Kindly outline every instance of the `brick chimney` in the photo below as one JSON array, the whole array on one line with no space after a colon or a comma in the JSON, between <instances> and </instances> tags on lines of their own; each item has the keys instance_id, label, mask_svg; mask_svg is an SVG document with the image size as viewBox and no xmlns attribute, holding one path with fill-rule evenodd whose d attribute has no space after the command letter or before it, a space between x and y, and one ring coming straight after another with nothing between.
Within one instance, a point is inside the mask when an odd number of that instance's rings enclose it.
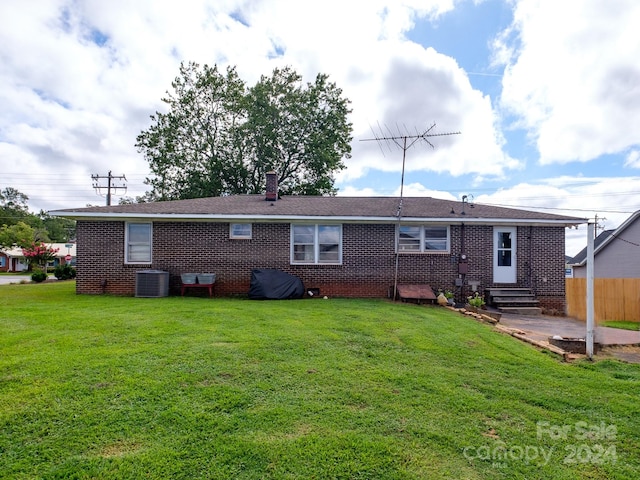
<instances>
[{"instance_id":1,"label":"brick chimney","mask_svg":"<svg viewBox=\"0 0 640 480\"><path fill-rule=\"evenodd\" d=\"M278 180L276 172L272 171L266 172L266 192L265 201L276 201L278 198Z\"/></svg>"}]
</instances>

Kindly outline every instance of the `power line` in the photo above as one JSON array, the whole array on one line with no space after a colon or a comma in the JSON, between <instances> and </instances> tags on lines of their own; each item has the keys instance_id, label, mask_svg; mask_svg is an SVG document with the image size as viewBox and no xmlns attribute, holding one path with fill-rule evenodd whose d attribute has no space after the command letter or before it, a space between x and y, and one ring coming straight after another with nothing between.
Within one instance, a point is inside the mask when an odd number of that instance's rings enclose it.
<instances>
[{"instance_id":1,"label":"power line","mask_svg":"<svg viewBox=\"0 0 640 480\"><path fill-rule=\"evenodd\" d=\"M111 201L112 189L116 195L119 188L120 189L124 189L124 193L126 193L127 186L124 183L127 180L124 174L119 176L113 176L111 171L109 171L107 176L95 175L91 175L93 182L93 186L96 190L99 195L100 191L105 189L107 190L106 201L106 205L109 206L111 205ZM99 181L103 179L107 179L107 186L101 186ZM122 181L124 185L117 185L113 183L114 180L118 180Z\"/></svg>"},{"instance_id":2,"label":"power line","mask_svg":"<svg viewBox=\"0 0 640 480\"><path fill-rule=\"evenodd\" d=\"M640 244L627 240L616 235L612 233L611 236L612 237L617 240L619 240L629 244L633 246L640 247Z\"/></svg>"},{"instance_id":3,"label":"power line","mask_svg":"<svg viewBox=\"0 0 640 480\"><path fill-rule=\"evenodd\" d=\"M596 212L595 216L594 229L594 233L597 238L598 234L599 229L600 230L604 231L605 230L605 226L604 221L607 220L606 217L600 217Z\"/></svg>"},{"instance_id":4,"label":"power line","mask_svg":"<svg viewBox=\"0 0 640 480\"><path fill-rule=\"evenodd\" d=\"M599 211L607 213L611 213L628 214L633 213L640 209L640 206L634 209L634 207L629 207L633 210L619 210L603 209L598 207L590 208L592 209L586 208L554 207L548 207L532 205L517 205L507 204L493 203L477 202L484 205L511 208L519 208L564 211L587 212Z\"/></svg>"}]
</instances>

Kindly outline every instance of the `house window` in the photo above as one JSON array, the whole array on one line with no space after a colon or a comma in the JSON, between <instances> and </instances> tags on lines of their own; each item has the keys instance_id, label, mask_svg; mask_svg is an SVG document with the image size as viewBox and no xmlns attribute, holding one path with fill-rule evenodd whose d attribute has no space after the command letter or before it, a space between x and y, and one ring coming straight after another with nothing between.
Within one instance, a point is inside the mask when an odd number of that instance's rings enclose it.
<instances>
[{"instance_id":1,"label":"house window","mask_svg":"<svg viewBox=\"0 0 640 480\"><path fill-rule=\"evenodd\" d=\"M248 223L231 223L230 226L230 239L252 239L252 224Z\"/></svg>"},{"instance_id":2,"label":"house window","mask_svg":"<svg viewBox=\"0 0 640 480\"><path fill-rule=\"evenodd\" d=\"M0 268L4 268L6 265L6 258L4 256L0 256Z\"/></svg>"},{"instance_id":3,"label":"house window","mask_svg":"<svg viewBox=\"0 0 640 480\"><path fill-rule=\"evenodd\" d=\"M449 226L416 225L401 225L398 230L398 252L433 252L431 253L441 252L445 253L449 251L450 238L449 237Z\"/></svg>"},{"instance_id":4,"label":"house window","mask_svg":"<svg viewBox=\"0 0 640 480\"><path fill-rule=\"evenodd\" d=\"M341 256L342 248L342 225L292 225L291 234L291 262L298 264L340 264L342 260Z\"/></svg>"},{"instance_id":5,"label":"house window","mask_svg":"<svg viewBox=\"0 0 640 480\"><path fill-rule=\"evenodd\" d=\"M127 223L125 231L125 263L151 263L152 243L152 223Z\"/></svg>"}]
</instances>

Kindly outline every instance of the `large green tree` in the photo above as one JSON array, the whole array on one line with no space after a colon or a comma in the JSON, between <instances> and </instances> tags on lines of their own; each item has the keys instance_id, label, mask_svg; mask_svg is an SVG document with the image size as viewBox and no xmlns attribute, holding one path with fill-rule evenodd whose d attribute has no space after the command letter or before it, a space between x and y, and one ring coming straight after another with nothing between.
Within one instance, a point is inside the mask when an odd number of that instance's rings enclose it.
<instances>
[{"instance_id":1,"label":"large green tree","mask_svg":"<svg viewBox=\"0 0 640 480\"><path fill-rule=\"evenodd\" d=\"M231 194L260 193L264 192L265 172L277 171L281 194L335 194L334 174L344 168L343 158L349 156L352 127L348 120L350 101L342 96L342 91L323 74L319 74L313 83L303 84L301 76L289 68L275 69L270 77L263 76L253 87L248 88L231 66L221 73L218 67L189 63L180 65L180 74L172 83L173 90L162 101L168 105L168 113L157 112L151 117L152 125L137 137L136 146L148 161L153 175L145 181L153 188L148 197L161 200L193 198Z\"/></svg>"},{"instance_id":2,"label":"large green tree","mask_svg":"<svg viewBox=\"0 0 640 480\"><path fill-rule=\"evenodd\" d=\"M35 238L35 240L65 243L75 239L76 227L76 221L60 217L53 217L43 210L41 210L37 216L41 223L43 229L46 233L46 237L44 236Z\"/></svg>"},{"instance_id":3,"label":"large green tree","mask_svg":"<svg viewBox=\"0 0 640 480\"><path fill-rule=\"evenodd\" d=\"M0 228L0 248L25 247L33 243L36 236L35 230L29 225L21 221L17 222L17 223L10 225L3 224Z\"/></svg>"},{"instance_id":4,"label":"large green tree","mask_svg":"<svg viewBox=\"0 0 640 480\"><path fill-rule=\"evenodd\" d=\"M52 217L42 210L37 214L29 212L28 205L29 197L11 186L0 190L0 247L25 246L35 241L40 242L66 242L75 237L75 221L56 217Z\"/></svg>"},{"instance_id":5,"label":"large green tree","mask_svg":"<svg viewBox=\"0 0 640 480\"><path fill-rule=\"evenodd\" d=\"M29 215L28 206L28 196L24 194L12 187L8 187L0 190L0 224L11 225L15 224L22 220Z\"/></svg>"}]
</instances>

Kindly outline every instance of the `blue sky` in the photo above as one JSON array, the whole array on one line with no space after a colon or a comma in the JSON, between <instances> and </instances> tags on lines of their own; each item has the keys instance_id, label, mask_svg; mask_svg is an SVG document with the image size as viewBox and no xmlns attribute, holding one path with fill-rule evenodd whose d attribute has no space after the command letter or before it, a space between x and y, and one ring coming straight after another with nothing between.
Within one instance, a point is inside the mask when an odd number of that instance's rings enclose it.
<instances>
[{"instance_id":1,"label":"blue sky","mask_svg":"<svg viewBox=\"0 0 640 480\"><path fill-rule=\"evenodd\" d=\"M164 107L160 100L175 78L181 61L235 66L248 85L278 66L292 66L309 82L319 73L327 73L352 101L354 130L353 155L336 179L341 195L398 195L402 152L360 141L385 132L405 133L425 130L435 122L437 133L460 131L461 135L433 138L434 150L422 143L407 152L405 194L457 199L471 194L476 202L543 210L587 218L606 217L601 226L613 229L640 207L640 103L640 35L640 3L634 0L553 1L549 0L305 0L198 0L141 2L81 0L34 0L16 3L0 1L0 189L13 187L28 195L31 210L52 210L106 202L92 187L91 175L126 175L129 196L144 194L148 165L134 147L136 135L149 126L149 116ZM576 253L585 245L585 227L567 233L567 253Z\"/></svg>"}]
</instances>

